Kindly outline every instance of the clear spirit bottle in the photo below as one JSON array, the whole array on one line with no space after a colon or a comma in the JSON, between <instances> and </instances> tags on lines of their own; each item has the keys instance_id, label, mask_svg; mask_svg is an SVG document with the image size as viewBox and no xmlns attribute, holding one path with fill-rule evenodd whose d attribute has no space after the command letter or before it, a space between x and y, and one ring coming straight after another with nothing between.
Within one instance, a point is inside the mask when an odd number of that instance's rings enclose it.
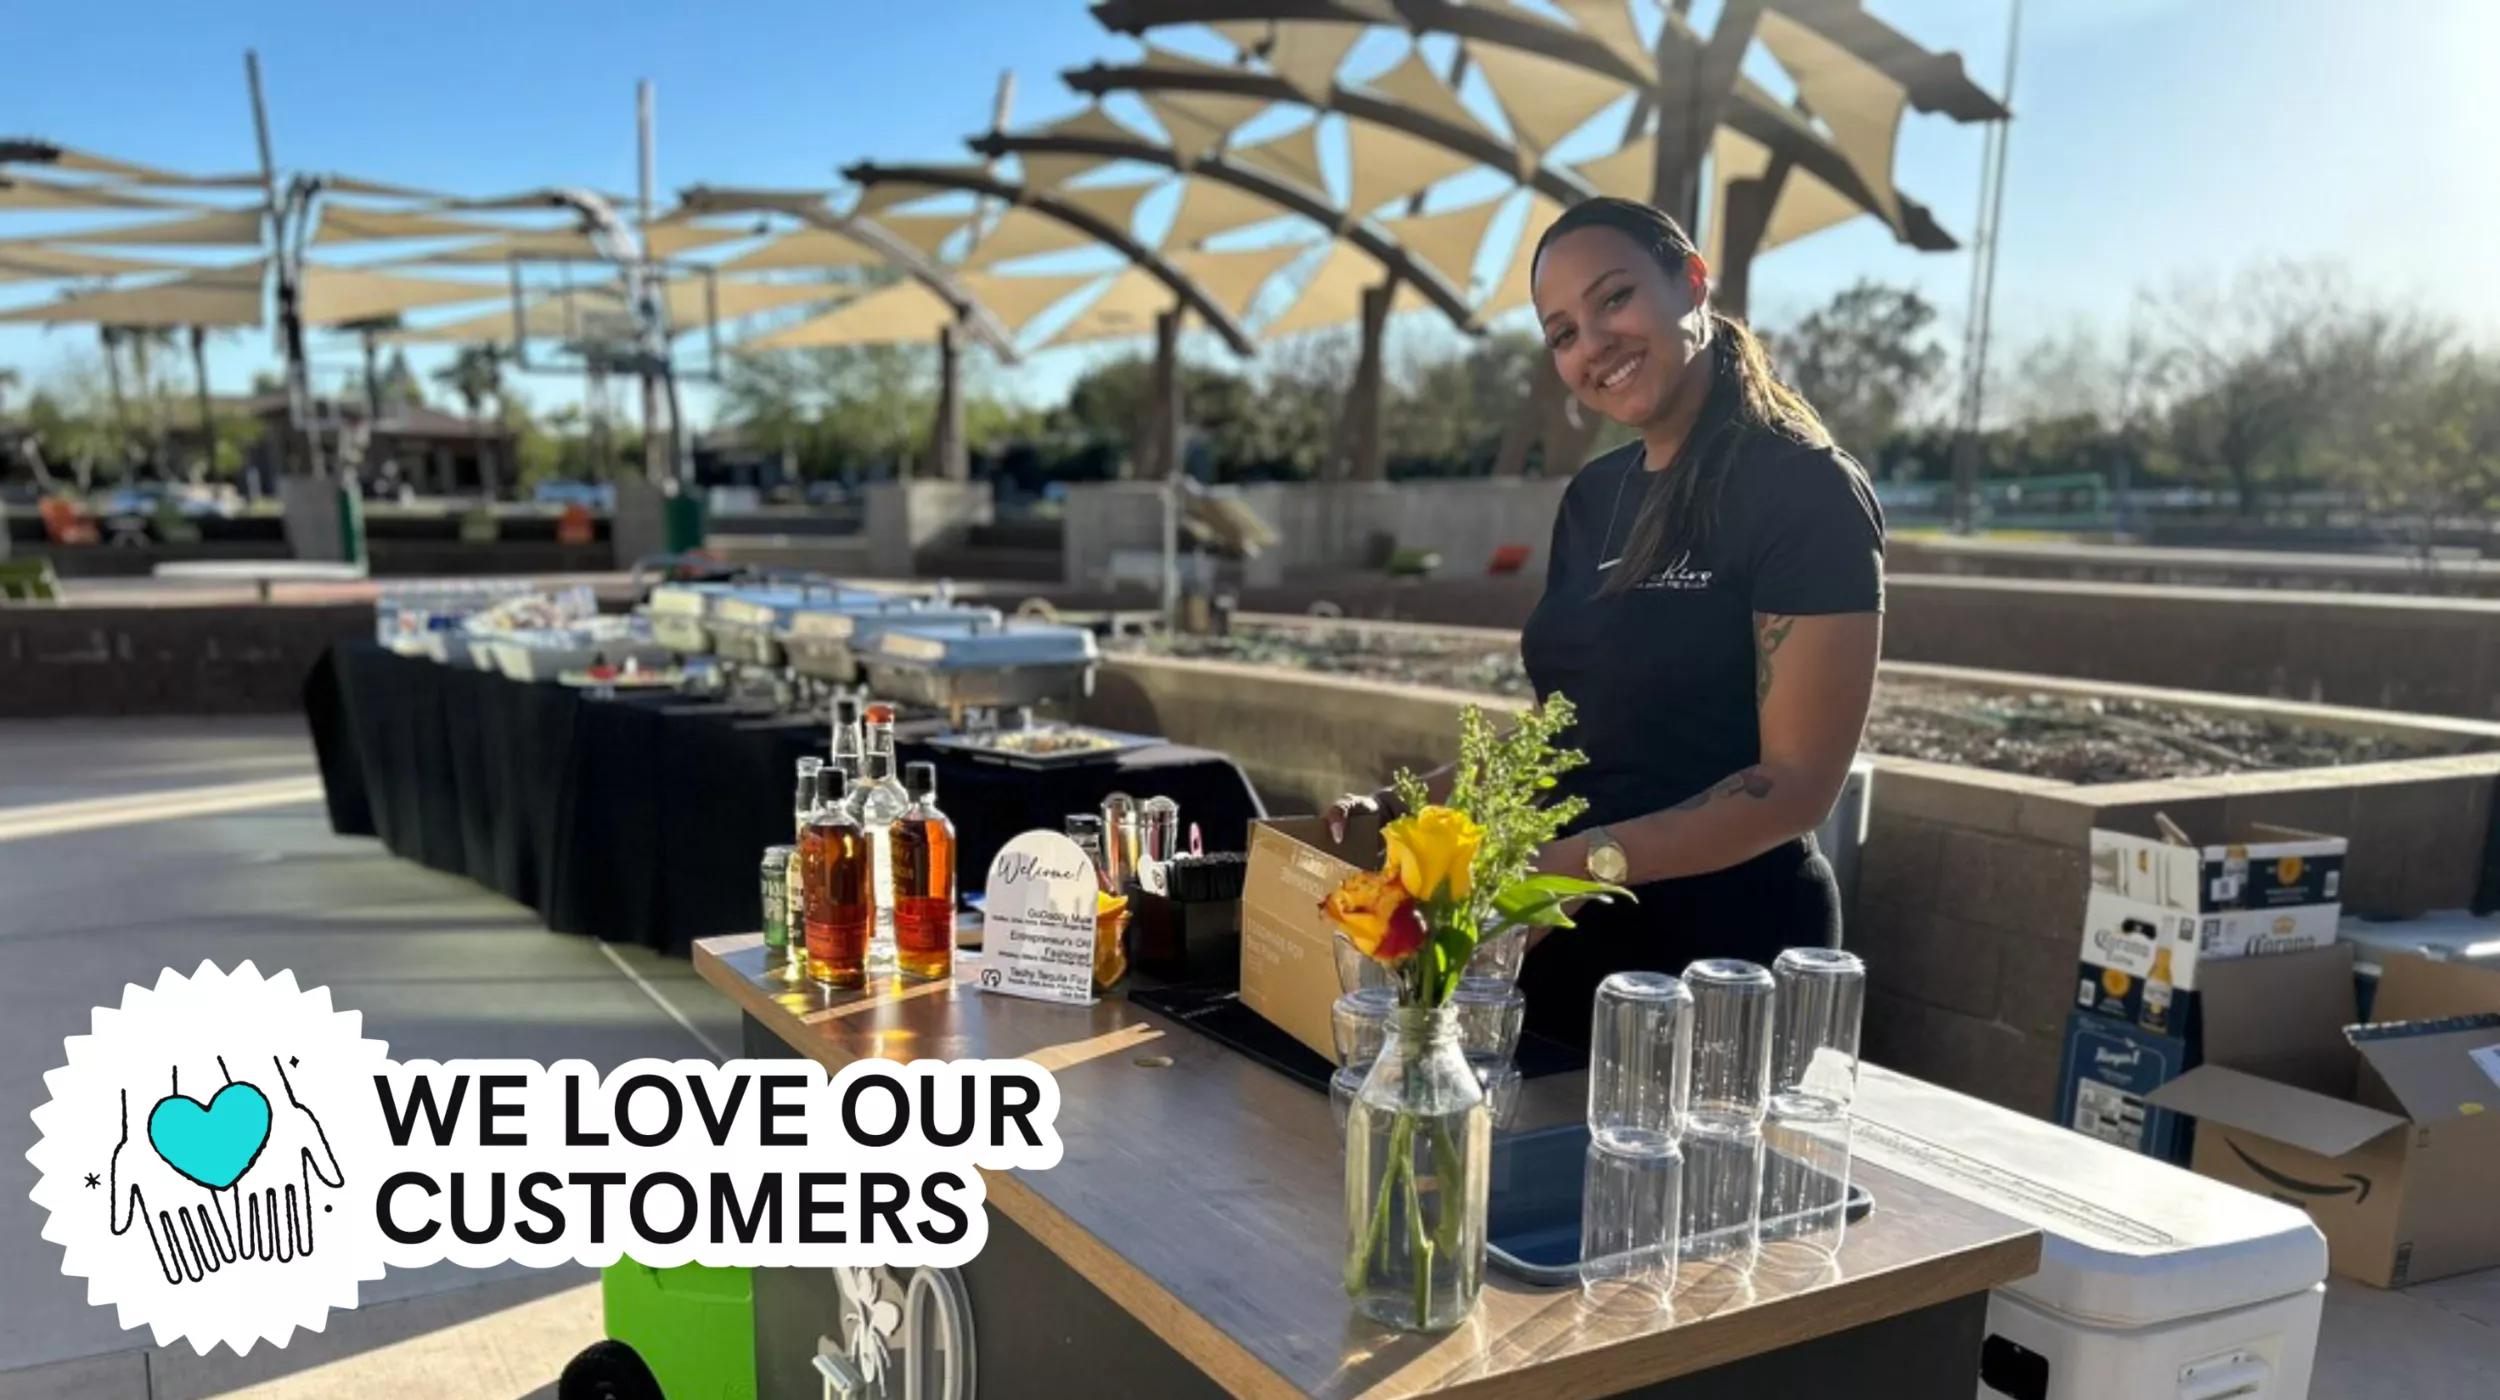
<instances>
[{"instance_id":1,"label":"clear spirit bottle","mask_svg":"<svg viewBox=\"0 0 2500 1400\"><path fill-rule=\"evenodd\" d=\"M896 772L892 706L872 702L864 712L861 772L850 790L851 815L872 844L875 876L874 929L868 953L868 969L873 973L891 972L897 967L895 921L895 887L891 862L891 828L911 804Z\"/></svg>"}]
</instances>

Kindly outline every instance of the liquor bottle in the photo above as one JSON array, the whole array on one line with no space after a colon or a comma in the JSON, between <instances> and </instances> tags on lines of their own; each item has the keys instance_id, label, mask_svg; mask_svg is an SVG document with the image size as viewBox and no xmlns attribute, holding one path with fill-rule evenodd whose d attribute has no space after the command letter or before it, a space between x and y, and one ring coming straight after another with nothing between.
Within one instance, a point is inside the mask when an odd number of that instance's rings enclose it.
<instances>
[{"instance_id":1,"label":"liquor bottle","mask_svg":"<svg viewBox=\"0 0 2500 1400\"><path fill-rule=\"evenodd\" d=\"M937 803L935 764L916 761L907 765L905 785L912 803L891 826L891 876L898 969L904 977L937 981L951 976L957 882L955 829Z\"/></svg>"},{"instance_id":2,"label":"liquor bottle","mask_svg":"<svg viewBox=\"0 0 2500 1400\"><path fill-rule=\"evenodd\" d=\"M867 985L867 947L873 918L873 873L868 841L849 810L846 778L836 769L828 768L819 773L820 802L810 818L801 852L805 887L805 934L810 978L827 989L855 989Z\"/></svg>"},{"instance_id":3,"label":"liquor bottle","mask_svg":"<svg viewBox=\"0 0 2500 1400\"><path fill-rule=\"evenodd\" d=\"M809 817L818 803L818 776L824 765L824 760L810 756L797 760L797 783L793 804L794 836L790 848L785 881L786 899L786 925L791 934L787 948L791 967L799 978L804 978L806 965L804 924L805 878L801 859Z\"/></svg>"},{"instance_id":4,"label":"liquor bottle","mask_svg":"<svg viewBox=\"0 0 2500 1400\"><path fill-rule=\"evenodd\" d=\"M853 696L836 696L834 701L830 746L830 766L841 771L849 782L856 784L861 776L861 702Z\"/></svg>"},{"instance_id":5,"label":"liquor bottle","mask_svg":"<svg viewBox=\"0 0 2500 1400\"><path fill-rule=\"evenodd\" d=\"M896 888L892 880L890 837L892 825L911 804L896 772L892 706L873 702L865 710L861 769L853 781L849 800L853 818L872 843L875 875L874 925L868 963L871 972L889 972L897 966L894 919Z\"/></svg>"}]
</instances>

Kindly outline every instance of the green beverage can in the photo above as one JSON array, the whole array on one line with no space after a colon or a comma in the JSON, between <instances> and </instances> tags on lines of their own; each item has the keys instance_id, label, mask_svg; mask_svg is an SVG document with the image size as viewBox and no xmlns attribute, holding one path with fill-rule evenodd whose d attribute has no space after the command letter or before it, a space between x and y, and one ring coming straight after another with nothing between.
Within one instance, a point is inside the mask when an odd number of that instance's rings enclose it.
<instances>
[{"instance_id":1,"label":"green beverage can","mask_svg":"<svg viewBox=\"0 0 2500 1400\"><path fill-rule=\"evenodd\" d=\"M786 959L792 933L790 914L793 870L796 847L778 845L766 848L761 865L761 886L764 941L767 947Z\"/></svg>"}]
</instances>

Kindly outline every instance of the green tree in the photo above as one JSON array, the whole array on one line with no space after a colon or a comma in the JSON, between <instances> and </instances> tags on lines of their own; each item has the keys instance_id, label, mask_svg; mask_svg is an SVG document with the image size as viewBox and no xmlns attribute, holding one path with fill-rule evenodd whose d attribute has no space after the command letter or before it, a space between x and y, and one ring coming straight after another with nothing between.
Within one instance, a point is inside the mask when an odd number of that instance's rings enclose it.
<instances>
[{"instance_id":1,"label":"green tree","mask_svg":"<svg viewBox=\"0 0 2500 1400\"><path fill-rule=\"evenodd\" d=\"M1921 409L1942 378L1948 355L1931 333L1937 310L1915 291L1861 279L1787 330L1765 334L1780 373L1816 408L1841 448L1875 461L1889 435Z\"/></svg>"}]
</instances>

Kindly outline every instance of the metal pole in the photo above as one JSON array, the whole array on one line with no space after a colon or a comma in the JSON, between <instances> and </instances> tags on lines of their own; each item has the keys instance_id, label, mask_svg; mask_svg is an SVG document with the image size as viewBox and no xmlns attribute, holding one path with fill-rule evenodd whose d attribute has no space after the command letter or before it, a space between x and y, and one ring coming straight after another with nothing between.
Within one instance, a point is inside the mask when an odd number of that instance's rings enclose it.
<instances>
[{"instance_id":1,"label":"metal pole","mask_svg":"<svg viewBox=\"0 0 2500 1400\"><path fill-rule=\"evenodd\" d=\"M311 423L311 396L300 312L297 269L289 254L285 223L297 204L292 190L283 203L278 190L262 81L256 51L246 50L245 63L258 149L270 241L270 259L276 282L280 342L285 363L290 427L302 438L307 473L321 476L323 469L318 438Z\"/></svg>"},{"instance_id":2,"label":"metal pole","mask_svg":"<svg viewBox=\"0 0 2500 1400\"><path fill-rule=\"evenodd\" d=\"M1985 145L1979 226L1975 232L1969 314L1964 347L1965 386L1953 455L1953 527L1963 533L1976 529L1978 437L1984 417L1987 360L1991 333L1993 288L2019 44L2022 0L2010 0L2005 73L1999 100L2008 107L2008 116L1990 125Z\"/></svg>"},{"instance_id":3,"label":"metal pole","mask_svg":"<svg viewBox=\"0 0 2500 1400\"><path fill-rule=\"evenodd\" d=\"M656 183L654 86L647 78L637 83L639 256L642 268L641 286L644 297L658 299L656 275L649 258L649 228L653 215L653 193ZM664 386L656 364L645 363L641 375L646 476L657 485L675 480L678 473L673 448L675 425L662 432Z\"/></svg>"},{"instance_id":4,"label":"metal pole","mask_svg":"<svg viewBox=\"0 0 2500 1400\"><path fill-rule=\"evenodd\" d=\"M214 476L218 442L205 359L206 329L194 324L187 329L195 377L195 387L202 434L205 463L200 479L204 482Z\"/></svg>"},{"instance_id":5,"label":"metal pole","mask_svg":"<svg viewBox=\"0 0 2500 1400\"><path fill-rule=\"evenodd\" d=\"M1166 632L1177 627L1180 602L1178 522L1183 474L1180 447L1181 397L1178 340L1182 311L1176 307L1158 314L1156 322L1157 351L1153 386L1158 400L1152 454L1164 467L1159 493L1162 501L1160 611Z\"/></svg>"}]
</instances>

